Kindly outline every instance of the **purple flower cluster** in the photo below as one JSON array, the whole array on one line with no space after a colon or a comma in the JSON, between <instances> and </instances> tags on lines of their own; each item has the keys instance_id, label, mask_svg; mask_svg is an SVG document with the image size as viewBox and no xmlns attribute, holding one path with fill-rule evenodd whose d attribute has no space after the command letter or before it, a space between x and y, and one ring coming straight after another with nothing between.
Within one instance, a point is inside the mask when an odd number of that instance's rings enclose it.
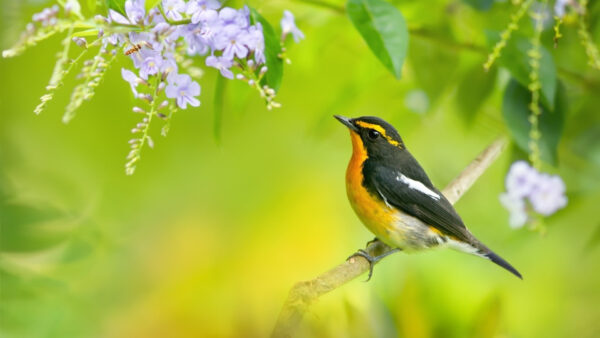
<instances>
[{"instance_id":1,"label":"purple flower cluster","mask_svg":"<svg viewBox=\"0 0 600 338\"><path fill-rule=\"evenodd\" d=\"M217 69L224 78L242 80L258 91L269 109L280 107L279 103L275 102L276 90L271 87L282 74L277 72L274 77L264 78L267 73L263 24L270 30L271 26L260 17L253 21L254 13L246 6L240 9L225 7L217 0L170 0L152 1L148 7L145 0L108 1L109 10L107 16L95 15L93 20L87 20L81 12L81 7L78 0L60 0L59 5L48 8L33 16L33 22L29 23L19 42L12 48L2 52L2 57L13 57L32 45L54 34L69 29L69 35L64 41L65 47L59 57L45 95L41 96L41 102L34 110L38 115L53 96L53 91L61 85L64 77L80 59L84 62L80 76L84 79L74 90L62 121L69 121L83 101L91 98L105 71L118 55L120 50L132 60L132 67L121 68L121 76L129 85L139 104L132 108L134 113L143 114L143 119L131 130L136 136L130 140L130 151L127 157L126 174L133 174L142 148L153 145L150 126L153 119L159 118L166 122L160 133L166 135L173 115L179 109L199 106L200 85L190 75L198 79L202 74L202 69L195 66L192 57L198 55L203 57L205 65ZM295 24L293 14L286 10L281 21L282 41L267 41L271 52L277 52L277 58L286 62L284 42L290 33L297 42L305 37ZM70 40L83 49L73 60L69 54ZM98 51L96 55L86 60L82 58L89 50ZM88 45L86 37L97 35ZM109 60L104 59L103 55L111 55Z\"/></svg>"},{"instance_id":2,"label":"purple flower cluster","mask_svg":"<svg viewBox=\"0 0 600 338\"><path fill-rule=\"evenodd\" d=\"M211 53L206 60L206 65L218 69L223 76L231 79L235 78L231 69L236 59L248 61L252 60L257 65L265 63L264 42L261 23L250 25L250 12L247 6L239 10L228 7L220 8L221 4L215 0L194 0L187 3L187 6L173 6L172 15L178 17L189 16L191 21L190 25L180 26L176 33L186 41L188 48L188 54L194 55L198 54L203 55ZM179 2L173 0L169 1L162 2Z\"/></svg>"},{"instance_id":3,"label":"purple flower cluster","mask_svg":"<svg viewBox=\"0 0 600 338\"><path fill-rule=\"evenodd\" d=\"M221 8L221 2L214 0L162 0L162 9L153 9L146 13L143 0L126 0L125 5L125 16L113 10L109 11L108 22L123 25L140 25L151 27L149 32L132 32L126 35L114 34L105 38L105 43L124 46L133 50L130 54L138 73L122 70L123 78L130 83L133 93L138 96L137 84L149 82L149 76L160 76L168 82L166 96L175 100L179 108L185 109L187 105L198 106L200 102L194 97L200 94L200 86L187 75L179 74L175 55L183 47L188 55L206 55L205 65L218 69L225 78L234 79L233 67L242 63L254 67L265 63L264 40L261 23L250 25L250 12L247 6L238 10L228 7Z\"/></svg>"},{"instance_id":4,"label":"purple flower cluster","mask_svg":"<svg viewBox=\"0 0 600 338\"><path fill-rule=\"evenodd\" d=\"M506 177L506 192L500 195L500 201L510 213L510 226L517 228L521 227L527 222L528 218L527 206L530 205L532 210L539 214L546 216L551 215L560 209L566 206L567 200L565 193L566 188L564 183L559 176L539 172L524 161L518 161L513 163Z\"/></svg>"},{"instance_id":5,"label":"purple flower cluster","mask_svg":"<svg viewBox=\"0 0 600 338\"><path fill-rule=\"evenodd\" d=\"M151 9L147 15L144 5L144 0L126 0L125 5L125 16L110 9L108 21L126 25L152 25L151 32L132 32L126 35L114 34L105 38L105 44L124 45L133 62L133 66L138 72L136 73L126 69L122 69L122 77L130 84L132 91L136 97L145 98L146 94L140 94L137 89L139 84L150 85L150 77L158 76L159 81L167 80L169 89L164 93L169 98L174 99L180 109L186 109L188 103L192 106L197 106L201 103L194 97L199 95L200 87L198 83L191 81L190 75L178 74L178 68L174 54L177 46L176 41L176 34L177 28L169 25L161 16L157 9ZM177 8L179 1L164 1L165 8L172 12ZM189 83L176 80L183 77L189 79Z\"/></svg>"},{"instance_id":6,"label":"purple flower cluster","mask_svg":"<svg viewBox=\"0 0 600 338\"><path fill-rule=\"evenodd\" d=\"M56 24L57 20L57 15L59 11L59 7L56 5L51 6L53 7L43 9L41 12L37 13L32 16L32 21L40 23L43 26L52 26Z\"/></svg>"}]
</instances>

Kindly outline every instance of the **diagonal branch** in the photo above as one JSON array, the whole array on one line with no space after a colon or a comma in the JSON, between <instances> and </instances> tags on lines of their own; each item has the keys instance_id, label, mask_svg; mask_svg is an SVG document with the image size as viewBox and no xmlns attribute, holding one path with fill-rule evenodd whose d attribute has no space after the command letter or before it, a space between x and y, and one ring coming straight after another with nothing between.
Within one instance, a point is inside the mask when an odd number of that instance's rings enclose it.
<instances>
[{"instance_id":1,"label":"diagonal branch","mask_svg":"<svg viewBox=\"0 0 600 338\"><path fill-rule=\"evenodd\" d=\"M366 272L369 271L369 262L361 256L355 256L311 280L298 282L292 288L283 306L271 337L292 337L300 323L304 314L312 303L321 296L345 284ZM493 142L456 177L443 191L444 196L453 204L461 197L500 155L506 144L506 140L502 138ZM372 256L378 256L393 249L377 240L367 246L366 251Z\"/></svg>"}]
</instances>

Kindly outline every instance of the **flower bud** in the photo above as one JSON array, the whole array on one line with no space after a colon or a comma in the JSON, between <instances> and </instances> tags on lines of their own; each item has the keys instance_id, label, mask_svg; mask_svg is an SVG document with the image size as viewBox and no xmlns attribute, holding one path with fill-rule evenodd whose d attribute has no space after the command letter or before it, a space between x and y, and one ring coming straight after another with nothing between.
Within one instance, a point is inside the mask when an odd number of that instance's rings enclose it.
<instances>
[{"instance_id":1,"label":"flower bud","mask_svg":"<svg viewBox=\"0 0 600 338\"><path fill-rule=\"evenodd\" d=\"M86 49L87 49L87 42L84 38L80 37L73 37L72 40L75 43L80 47Z\"/></svg>"}]
</instances>

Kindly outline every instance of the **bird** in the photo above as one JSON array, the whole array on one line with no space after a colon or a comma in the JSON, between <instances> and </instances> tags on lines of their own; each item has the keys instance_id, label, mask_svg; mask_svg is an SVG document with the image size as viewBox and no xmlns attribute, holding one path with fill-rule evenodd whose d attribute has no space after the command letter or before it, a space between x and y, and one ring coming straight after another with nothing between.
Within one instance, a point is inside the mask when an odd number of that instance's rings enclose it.
<instances>
[{"instance_id":1,"label":"bird","mask_svg":"<svg viewBox=\"0 0 600 338\"><path fill-rule=\"evenodd\" d=\"M370 267L368 281L372 277L374 263L386 256L397 251L414 252L439 247L445 247L486 258L522 279L522 275L510 264L487 247L470 232L452 205L433 184L421 166L409 151L396 129L381 118L370 116L351 118L338 115L333 116L349 129L353 150L346 172L346 190L351 205L360 220L376 236L375 240L379 240L394 249L374 258L364 250L360 250L350 257L361 256L369 261Z\"/></svg>"}]
</instances>

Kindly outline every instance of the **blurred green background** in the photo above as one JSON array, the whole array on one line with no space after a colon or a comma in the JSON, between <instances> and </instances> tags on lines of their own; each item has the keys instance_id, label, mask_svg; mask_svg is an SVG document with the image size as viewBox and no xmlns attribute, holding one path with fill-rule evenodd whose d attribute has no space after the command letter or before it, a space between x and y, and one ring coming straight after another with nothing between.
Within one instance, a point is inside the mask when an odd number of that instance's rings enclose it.
<instances>
[{"instance_id":1,"label":"blurred green background","mask_svg":"<svg viewBox=\"0 0 600 338\"><path fill-rule=\"evenodd\" d=\"M40 117L32 113L50 77L61 38L56 37L38 45L16 59L0 59L0 337L263 337L269 335L291 285L335 266L373 237L355 216L346 199L344 173L351 150L348 132L331 115L379 115L397 127L408 147L441 189L493 140L507 133L501 114L502 92L510 76L503 68L486 80L481 66L489 50L484 31L504 29L512 9L509 3L497 3L488 11L479 11L462 1L430 1L395 1L413 31L402 80L395 80L375 58L345 15L300 1L250 1L275 25L284 9L292 10L307 39L287 49L293 64L287 65L278 99L284 107L267 112L259 96L240 81L227 82L220 142L215 140L213 100L216 71L208 70L200 81L202 106L176 113L167 139L159 136L160 122L153 127L155 150L146 149L133 177L123 174L130 130L140 118L131 112L129 85L120 78L120 67L131 67L126 57L113 66L93 100L85 104L71 123L65 126L60 119L74 82L71 78ZM569 108L559 152L559 165L543 169L561 175L567 184L569 205L546 220L546 234L525 229L513 230L508 225L508 215L498 201L509 164L522 155L512 146L455 206L472 232L523 273L523 282L485 260L448 250L393 255L377 266L371 282L355 281L323 297L307 314L298 337L600 337L600 218L597 211L600 200L600 73L589 68L574 26L567 25L558 49L551 50L567 88ZM9 48L32 15L51 2L0 0L0 48ZM596 43L600 41L600 24L591 24ZM481 92L482 83L489 85L490 96Z\"/></svg>"}]
</instances>

